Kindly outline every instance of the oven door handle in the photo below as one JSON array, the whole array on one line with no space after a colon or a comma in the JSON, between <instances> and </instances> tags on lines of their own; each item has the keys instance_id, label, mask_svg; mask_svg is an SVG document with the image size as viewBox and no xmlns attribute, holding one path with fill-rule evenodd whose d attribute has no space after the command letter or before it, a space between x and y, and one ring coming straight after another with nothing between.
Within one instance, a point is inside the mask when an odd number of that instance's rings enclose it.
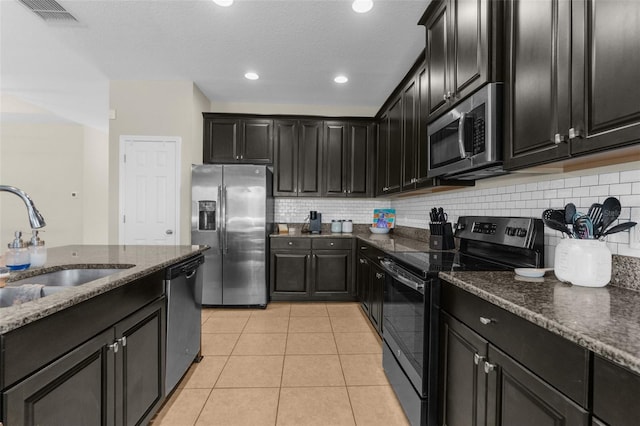
<instances>
[{"instance_id":1,"label":"oven door handle","mask_svg":"<svg viewBox=\"0 0 640 426\"><path fill-rule=\"evenodd\" d=\"M380 263L381 267L394 279L404 285L414 290L424 294L424 290L425 282L417 282L406 278L398 274L390 267L393 263L388 261L382 260Z\"/></svg>"},{"instance_id":2,"label":"oven door handle","mask_svg":"<svg viewBox=\"0 0 640 426\"><path fill-rule=\"evenodd\" d=\"M460 156L461 159L464 159L468 157L465 147L465 122L467 114L463 112L460 115L458 126L458 140Z\"/></svg>"}]
</instances>

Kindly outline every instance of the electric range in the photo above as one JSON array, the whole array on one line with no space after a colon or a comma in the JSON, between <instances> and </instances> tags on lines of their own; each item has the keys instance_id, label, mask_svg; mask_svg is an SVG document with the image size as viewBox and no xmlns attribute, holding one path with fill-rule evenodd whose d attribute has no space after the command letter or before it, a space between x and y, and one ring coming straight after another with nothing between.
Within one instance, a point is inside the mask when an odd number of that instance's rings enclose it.
<instances>
[{"instance_id":1,"label":"electric range","mask_svg":"<svg viewBox=\"0 0 640 426\"><path fill-rule=\"evenodd\" d=\"M490 271L511 270L516 267L544 267L544 230L542 220L533 218L462 216L457 223L455 236L459 238L459 250L453 251L391 252L380 263L386 273L383 306L383 368L411 424L416 425L435 425L437 420L437 385L440 288L438 273L444 271Z\"/></svg>"}]
</instances>

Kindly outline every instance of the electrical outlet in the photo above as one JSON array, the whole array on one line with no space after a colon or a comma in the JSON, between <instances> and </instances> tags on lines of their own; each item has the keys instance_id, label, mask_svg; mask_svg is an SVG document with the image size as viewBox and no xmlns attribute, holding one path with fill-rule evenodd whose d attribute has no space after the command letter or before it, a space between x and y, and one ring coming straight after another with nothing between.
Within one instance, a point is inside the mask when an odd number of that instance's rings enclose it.
<instances>
[{"instance_id":1,"label":"electrical outlet","mask_svg":"<svg viewBox=\"0 0 640 426\"><path fill-rule=\"evenodd\" d=\"M630 249L640 249L640 207L632 207L631 210L630 220L638 224L630 229Z\"/></svg>"}]
</instances>

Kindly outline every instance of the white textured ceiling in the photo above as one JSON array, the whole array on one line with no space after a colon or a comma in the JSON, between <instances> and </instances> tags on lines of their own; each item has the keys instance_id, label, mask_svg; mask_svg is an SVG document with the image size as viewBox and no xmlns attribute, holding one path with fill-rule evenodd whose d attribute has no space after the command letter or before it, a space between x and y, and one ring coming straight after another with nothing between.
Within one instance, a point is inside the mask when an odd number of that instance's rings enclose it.
<instances>
[{"instance_id":1,"label":"white textured ceiling","mask_svg":"<svg viewBox=\"0 0 640 426\"><path fill-rule=\"evenodd\" d=\"M373 11L359 15L351 10L350 0L237 0L231 8L221 8L209 0L58 0L61 4L78 19L79 25L48 25L15 0L0 0L0 88L2 92L50 110L64 118L101 129L108 128L108 80L192 80L213 103L245 103L310 105L326 107L327 113L335 106L377 110L418 56L425 43L424 29L416 23L428 5L429 0L375 0ZM346 85L337 85L332 78L339 73L347 74L350 80ZM259 81L245 80L243 74L250 70L260 73Z\"/></svg>"}]
</instances>

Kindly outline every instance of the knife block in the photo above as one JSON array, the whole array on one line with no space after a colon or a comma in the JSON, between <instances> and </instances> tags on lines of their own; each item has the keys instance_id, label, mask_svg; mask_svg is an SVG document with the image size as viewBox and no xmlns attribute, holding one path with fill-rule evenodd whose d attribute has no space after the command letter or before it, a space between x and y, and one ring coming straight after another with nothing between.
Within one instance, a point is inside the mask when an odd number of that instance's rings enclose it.
<instances>
[{"instance_id":1,"label":"knife block","mask_svg":"<svg viewBox=\"0 0 640 426\"><path fill-rule=\"evenodd\" d=\"M430 223L430 236L429 245L430 249L437 250L450 250L455 248L455 242L453 236L453 232L452 227L450 222L436 222L434 223Z\"/></svg>"}]
</instances>

